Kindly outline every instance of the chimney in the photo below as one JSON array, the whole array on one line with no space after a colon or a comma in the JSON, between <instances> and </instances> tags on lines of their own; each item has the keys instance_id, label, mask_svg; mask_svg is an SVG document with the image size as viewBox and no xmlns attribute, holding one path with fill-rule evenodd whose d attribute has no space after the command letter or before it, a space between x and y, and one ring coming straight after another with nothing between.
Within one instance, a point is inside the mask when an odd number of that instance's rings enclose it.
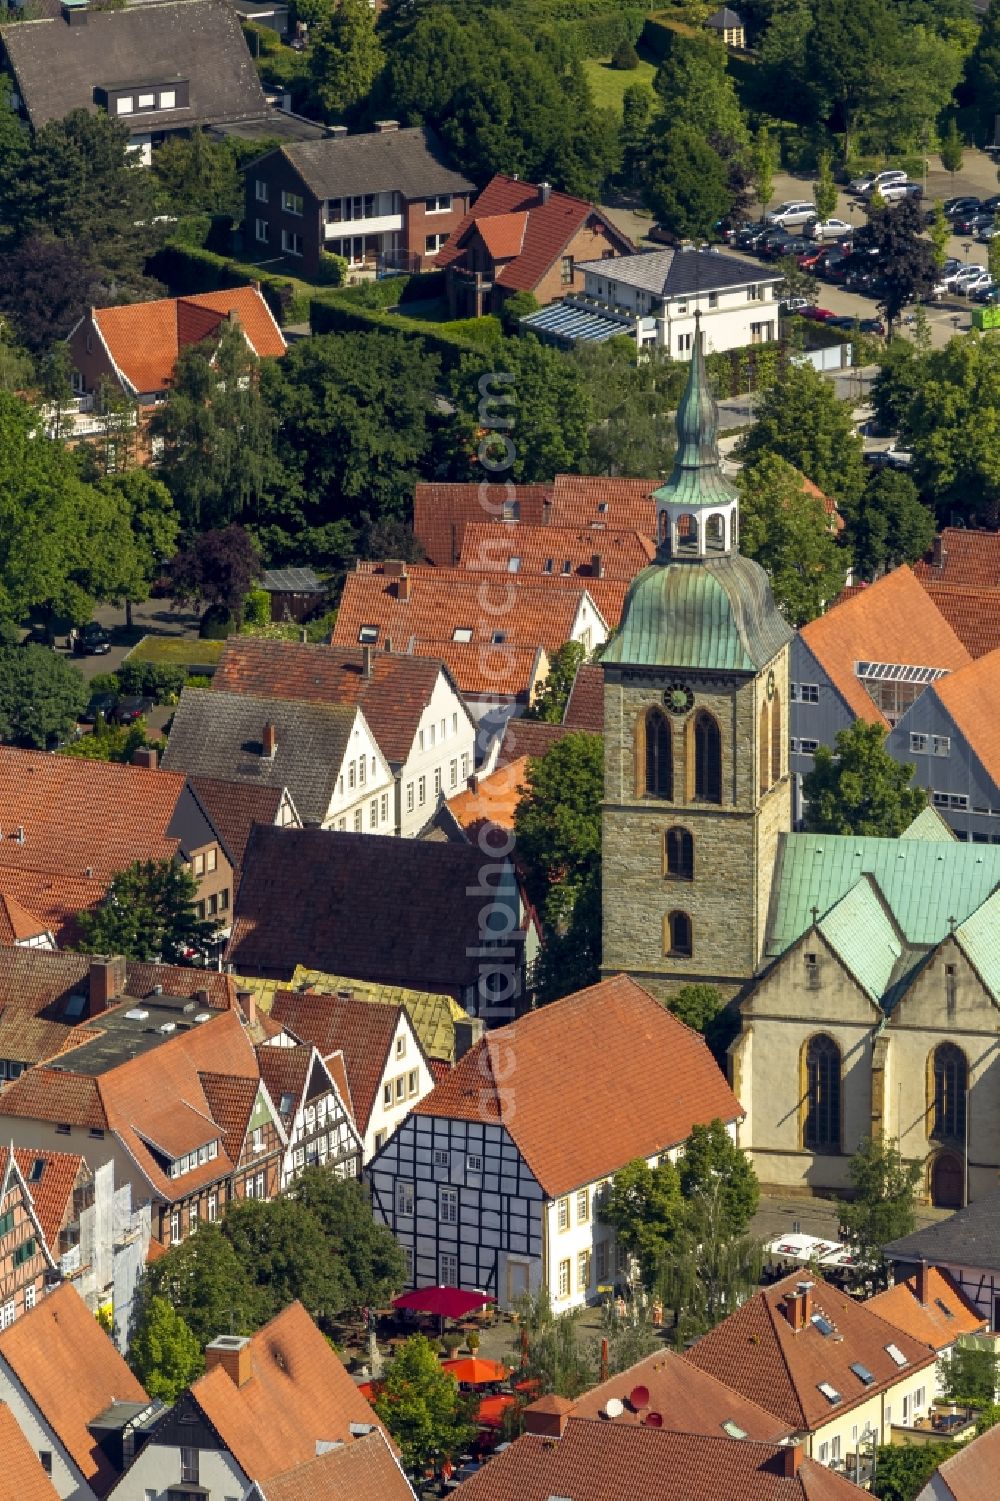
<instances>
[{"instance_id":1,"label":"chimney","mask_svg":"<svg viewBox=\"0 0 1000 1501\"><path fill-rule=\"evenodd\" d=\"M523 1432L551 1439L560 1438L564 1433L568 1418L575 1404L569 1399L554 1394L540 1398L526 1406L523 1413Z\"/></svg>"},{"instance_id":2,"label":"chimney","mask_svg":"<svg viewBox=\"0 0 1000 1501\"><path fill-rule=\"evenodd\" d=\"M794 1478L798 1474L804 1455L804 1446L800 1443L789 1443L781 1446L773 1459L767 1462L766 1469L784 1478Z\"/></svg>"},{"instance_id":3,"label":"chimney","mask_svg":"<svg viewBox=\"0 0 1000 1501\"><path fill-rule=\"evenodd\" d=\"M248 1025L254 1025L256 1021L256 1007L254 993L250 989L240 988L236 992L237 1005Z\"/></svg>"},{"instance_id":4,"label":"chimney","mask_svg":"<svg viewBox=\"0 0 1000 1501\"><path fill-rule=\"evenodd\" d=\"M205 1348L205 1367L207 1373L217 1366L221 1366L237 1388L241 1388L252 1377L251 1342L247 1336L224 1335L216 1338Z\"/></svg>"},{"instance_id":5,"label":"chimney","mask_svg":"<svg viewBox=\"0 0 1000 1501\"><path fill-rule=\"evenodd\" d=\"M916 1295L921 1305L926 1305L929 1300L929 1269L926 1262L921 1262L916 1271Z\"/></svg>"},{"instance_id":6,"label":"chimney","mask_svg":"<svg viewBox=\"0 0 1000 1501\"><path fill-rule=\"evenodd\" d=\"M273 758L276 752L277 746L277 732L276 727L273 723L269 722L264 725L262 737L262 756L269 758Z\"/></svg>"},{"instance_id":7,"label":"chimney","mask_svg":"<svg viewBox=\"0 0 1000 1501\"><path fill-rule=\"evenodd\" d=\"M396 585L396 596L398 601L407 601L410 597L410 582L409 575L404 571L399 575Z\"/></svg>"},{"instance_id":8,"label":"chimney","mask_svg":"<svg viewBox=\"0 0 1000 1501\"><path fill-rule=\"evenodd\" d=\"M467 786L468 790L474 793L478 793L480 786L480 777L478 773L472 773L467 780Z\"/></svg>"},{"instance_id":9,"label":"chimney","mask_svg":"<svg viewBox=\"0 0 1000 1501\"><path fill-rule=\"evenodd\" d=\"M464 1020L455 1020L454 1025L454 1060L456 1064L483 1036L484 1024L482 1019L470 1017Z\"/></svg>"},{"instance_id":10,"label":"chimney","mask_svg":"<svg viewBox=\"0 0 1000 1501\"><path fill-rule=\"evenodd\" d=\"M380 120L375 122L375 131L381 134L393 132L399 130L399 122L396 120L388 119L386 120Z\"/></svg>"},{"instance_id":11,"label":"chimney","mask_svg":"<svg viewBox=\"0 0 1000 1501\"><path fill-rule=\"evenodd\" d=\"M811 1319L813 1311L813 1282L809 1280L803 1280L797 1284L796 1291L803 1300L803 1325L808 1324Z\"/></svg>"},{"instance_id":12,"label":"chimney","mask_svg":"<svg viewBox=\"0 0 1000 1501\"><path fill-rule=\"evenodd\" d=\"M551 186L549 182L543 181L539 186L540 198L543 205L549 202L551 194Z\"/></svg>"},{"instance_id":13,"label":"chimney","mask_svg":"<svg viewBox=\"0 0 1000 1501\"><path fill-rule=\"evenodd\" d=\"M932 549L932 566L939 569L942 568L947 556L947 551L944 545L943 533L935 536Z\"/></svg>"},{"instance_id":14,"label":"chimney","mask_svg":"<svg viewBox=\"0 0 1000 1501\"><path fill-rule=\"evenodd\" d=\"M335 125L328 128L328 136L334 139L343 139L348 133L348 127L345 125Z\"/></svg>"},{"instance_id":15,"label":"chimney","mask_svg":"<svg viewBox=\"0 0 1000 1501\"><path fill-rule=\"evenodd\" d=\"M152 770L157 769L158 761L158 752L153 746L137 747L133 754L132 765Z\"/></svg>"},{"instance_id":16,"label":"chimney","mask_svg":"<svg viewBox=\"0 0 1000 1501\"><path fill-rule=\"evenodd\" d=\"M364 645L362 652L363 659L362 668L363 676L366 680L371 679L373 671L373 654L371 645Z\"/></svg>"},{"instance_id":17,"label":"chimney","mask_svg":"<svg viewBox=\"0 0 1000 1501\"><path fill-rule=\"evenodd\" d=\"M89 970L89 1003L87 1011L88 1018L96 1017L102 1013L124 994L126 986L126 968L125 959L120 956L93 956L90 961Z\"/></svg>"},{"instance_id":18,"label":"chimney","mask_svg":"<svg viewBox=\"0 0 1000 1501\"><path fill-rule=\"evenodd\" d=\"M591 560L591 575L596 578L603 578L604 572L602 557L600 554L593 554Z\"/></svg>"},{"instance_id":19,"label":"chimney","mask_svg":"<svg viewBox=\"0 0 1000 1501\"><path fill-rule=\"evenodd\" d=\"M800 1332L807 1324L806 1309L806 1295L798 1289L788 1292L784 1295L783 1304L783 1311L786 1319L793 1331Z\"/></svg>"}]
</instances>

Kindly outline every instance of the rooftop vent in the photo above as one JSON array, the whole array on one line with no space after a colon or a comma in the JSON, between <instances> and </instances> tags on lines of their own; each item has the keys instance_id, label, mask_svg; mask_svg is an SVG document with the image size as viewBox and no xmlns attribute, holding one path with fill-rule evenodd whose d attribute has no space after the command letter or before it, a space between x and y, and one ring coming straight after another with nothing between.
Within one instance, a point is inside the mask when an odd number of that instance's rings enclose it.
<instances>
[{"instance_id":1,"label":"rooftop vent","mask_svg":"<svg viewBox=\"0 0 1000 1501\"><path fill-rule=\"evenodd\" d=\"M618 1397L611 1397L606 1402L604 1411L606 1416L610 1419L616 1419L623 1415L624 1409L624 1404Z\"/></svg>"},{"instance_id":2,"label":"rooftop vent","mask_svg":"<svg viewBox=\"0 0 1000 1501\"><path fill-rule=\"evenodd\" d=\"M159 1026L158 1031L163 1034L168 1034L174 1032L178 1025L172 1021L166 1021Z\"/></svg>"},{"instance_id":3,"label":"rooftop vent","mask_svg":"<svg viewBox=\"0 0 1000 1501\"><path fill-rule=\"evenodd\" d=\"M149 1011L139 1007L129 1009L124 1014L127 1020L144 1021L149 1018Z\"/></svg>"},{"instance_id":4,"label":"rooftop vent","mask_svg":"<svg viewBox=\"0 0 1000 1501\"><path fill-rule=\"evenodd\" d=\"M198 1012L194 1017L194 1022L200 1024L208 1021L211 1017L211 1012Z\"/></svg>"}]
</instances>

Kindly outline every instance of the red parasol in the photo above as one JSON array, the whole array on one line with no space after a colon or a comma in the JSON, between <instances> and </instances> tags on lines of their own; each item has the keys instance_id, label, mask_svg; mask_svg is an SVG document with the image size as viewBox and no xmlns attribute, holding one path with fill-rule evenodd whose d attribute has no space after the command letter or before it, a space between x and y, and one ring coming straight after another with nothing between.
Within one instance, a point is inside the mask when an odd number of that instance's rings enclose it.
<instances>
[{"instance_id":1,"label":"red parasol","mask_svg":"<svg viewBox=\"0 0 1000 1501\"><path fill-rule=\"evenodd\" d=\"M504 1411L515 1403L516 1399L512 1394L501 1394L483 1398L480 1402L477 1417L478 1425L499 1429L502 1425Z\"/></svg>"},{"instance_id":2,"label":"red parasol","mask_svg":"<svg viewBox=\"0 0 1000 1501\"><path fill-rule=\"evenodd\" d=\"M478 1385L502 1382L506 1380L510 1373L510 1368L503 1363L483 1358L474 1357L445 1359L441 1363L442 1369L448 1371L460 1385Z\"/></svg>"},{"instance_id":3,"label":"red parasol","mask_svg":"<svg viewBox=\"0 0 1000 1501\"><path fill-rule=\"evenodd\" d=\"M458 1319L489 1304L495 1303L496 1299L488 1294L445 1286L432 1286L413 1290L400 1296L393 1300L393 1307L434 1314L443 1318Z\"/></svg>"}]
</instances>

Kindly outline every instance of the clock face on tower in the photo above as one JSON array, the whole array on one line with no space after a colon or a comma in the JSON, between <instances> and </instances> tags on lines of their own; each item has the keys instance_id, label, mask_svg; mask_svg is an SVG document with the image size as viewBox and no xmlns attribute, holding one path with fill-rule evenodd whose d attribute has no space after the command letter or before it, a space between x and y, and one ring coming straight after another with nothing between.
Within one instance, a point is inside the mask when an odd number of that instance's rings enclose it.
<instances>
[{"instance_id":1,"label":"clock face on tower","mask_svg":"<svg viewBox=\"0 0 1000 1501\"><path fill-rule=\"evenodd\" d=\"M679 715L688 713L694 704L694 695L691 689L681 681L675 681L664 691L664 703L669 712Z\"/></svg>"}]
</instances>

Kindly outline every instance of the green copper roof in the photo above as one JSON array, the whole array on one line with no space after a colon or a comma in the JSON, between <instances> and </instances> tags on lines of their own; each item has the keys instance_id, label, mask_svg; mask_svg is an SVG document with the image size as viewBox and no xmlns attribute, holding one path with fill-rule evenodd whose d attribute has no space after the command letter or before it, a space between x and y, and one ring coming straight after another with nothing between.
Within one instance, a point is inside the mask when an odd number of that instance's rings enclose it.
<instances>
[{"instance_id":1,"label":"green copper roof","mask_svg":"<svg viewBox=\"0 0 1000 1501\"><path fill-rule=\"evenodd\" d=\"M675 668L756 672L772 659L794 635L775 605L766 573L758 564L737 554L722 555L688 561L653 562L635 578L626 597L620 628L602 654L602 662L642 666L670 666Z\"/></svg>"},{"instance_id":2,"label":"green copper roof","mask_svg":"<svg viewBox=\"0 0 1000 1501\"><path fill-rule=\"evenodd\" d=\"M717 444L718 409L708 384L700 329L695 335L688 381L676 414L677 445L672 473L666 483L654 492L654 498L693 509L731 504L736 495L735 487L722 475ZM696 325L701 323L696 314Z\"/></svg>"},{"instance_id":3,"label":"green copper roof","mask_svg":"<svg viewBox=\"0 0 1000 1501\"><path fill-rule=\"evenodd\" d=\"M937 810L928 804L900 837L904 839L912 839L935 840L943 842L956 842L955 833Z\"/></svg>"},{"instance_id":4,"label":"green copper roof","mask_svg":"<svg viewBox=\"0 0 1000 1501\"><path fill-rule=\"evenodd\" d=\"M819 930L844 964L875 1002L879 1002L887 990L895 968L903 953L903 946L895 926L869 876L863 876L830 910L817 925Z\"/></svg>"},{"instance_id":5,"label":"green copper roof","mask_svg":"<svg viewBox=\"0 0 1000 1501\"><path fill-rule=\"evenodd\" d=\"M981 906L956 929L955 936L965 954L995 998L1000 998L1000 892L994 892Z\"/></svg>"}]
</instances>

